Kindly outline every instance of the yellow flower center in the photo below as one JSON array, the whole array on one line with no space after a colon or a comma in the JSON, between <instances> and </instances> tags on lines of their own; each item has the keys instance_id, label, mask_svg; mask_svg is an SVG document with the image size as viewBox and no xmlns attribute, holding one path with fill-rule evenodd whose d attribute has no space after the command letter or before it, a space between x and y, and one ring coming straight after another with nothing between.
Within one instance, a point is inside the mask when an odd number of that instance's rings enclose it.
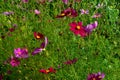
<instances>
[{"instance_id":1,"label":"yellow flower center","mask_svg":"<svg viewBox=\"0 0 120 80\"><path fill-rule=\"evenodd\" d=\"M19 54L21 54L20 50L18 53Z\"/></svg>"},{"instance_id":2,"label":"yellow flower center","mask_svg":"<svg viewBox=\"0 0 120 80\"><path fill-rule=\"evenodd\" d=\"M76 26L76 29L79 30L80 28L80 26Z\"/></svg>"},{"instance_id":3,"label":"yellow flower center","mask_svg":"<svg viewBox=\"0 0 120 80\"><path fill-rule=\"evenodd\" d=\"M97 77L100 78L102 78L102 76Z\"/></svg>"},{"instance_id":4,"label":"yellow flower center","mask_svg":"<svg viewBox=\"0 0 120 80\"><path fill-rule=\"evenodd\" d=\"M64 16L66 14L62 13L61 16Z\"/></svg>"},{"instance_id":5,"label":"yellow flower center","mask_svg":"<svg viewBox=\"0 0 120 80\"><path fill-rule=\"evenodd\" d=\"M37 35L36 38L40 38L41 37Z\"/></svg>"},{"instance_id":6,"label":"yellow flower center","mask_svg":"<svg viewBox=\"0 0 120 80\"><path fill-rule=\"evenodd\" d=\"M46 70L47 73L51 71L50 70Z\"/></svg>"},{"instance_id":7,"label":"yellow flower center","mask_svg":"<svg viewBox=\"0 0 120 80\"><path fill-rule=\"evenodd\" d=\"M94 77L93 80L96 80Z\"/></svg>"}]
</instances>

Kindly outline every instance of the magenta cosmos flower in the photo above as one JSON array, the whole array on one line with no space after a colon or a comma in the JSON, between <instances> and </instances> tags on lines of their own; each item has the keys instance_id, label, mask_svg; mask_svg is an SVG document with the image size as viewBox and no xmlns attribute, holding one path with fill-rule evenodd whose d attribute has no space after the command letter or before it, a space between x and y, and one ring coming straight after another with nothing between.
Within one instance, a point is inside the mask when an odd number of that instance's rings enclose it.
<instances>
[{"instance_id":1,"label":"magenta cosmos flower","mask_svg":"<svg viewBox=\"0 0 120 80\"><path fill-rule=\"evenodd\" d=\"M40 11L36 9L35 8L34 13L37 15L41 14L40 13Z\"/></svg>"},{"instance_id":2,"label":"magenta cosmos flower","mask_svg":"<svg viewBox=\"0 0 120 80\"><path fill-rule=\"evenodd\" d=\"M23 49L19 48L15 49L14 48L14 53L16 58L27 58L28 56L28 50L24 48Z\"/></svg>"},{"instance_id":3,"label":"magenta cosmos flower","mask_svg":"<svg viewBox=\"0 0 120 80\"><path fill-rule=\"evenodd\" d=\"M87 78L87 80L102 80L105 76L105 74L100 72L97 73L89 74Z\"/></svg>"},{"instance_id":4,"label":"magenta cosmos flower","mask_svg":"<svg viewBox=\"0 0 120 80\"><path fill-rule=\"evenodd\" d=\"M32 55L35 55L43 51L43 49L44 51L48 43L48 40L46 36L44 42L43 41L39 48L35 48L33 52L32 51Z\"/></svg>"},{"instance_id":5,"label":"magenta cosmos flower","mask_svg":"<svg viewBox=\"0 0 120 80\"><path fill-rule=\"evenodd\" d=\"M89 34L98 26L98 22L96 21L93 23L89 24L85 27L84 27L87 33Z\"/></svg>"},{"instance_id":6,"label":"magenta cosmos flower","mask_svg":"<svg viewBox=\"0 0 120 80\"><path fill-rule=\"evenodd\" d=\"M76 23L77 22L73 22L69 24L71 28L69 29L76 35L81 35L79 36L83 37L87 36L86 32L83 26L82 27L82 22L78 22Z\"/></svg>"},{"instance_id":7,"label":"magenta cosmos flower","mask_svg":"<svg viewBox=\"0 0 120 80\"><path fill-rule=\"evenodd\" d=\"M63 10L60 15L57 15L56 18L61 18L67 16L72 17L76 17L78 14L76 10L72 8L68 8L64 10Z\"/></svg>"},{"instance_id":8,"label":"magenta cosmos flower","mask_svg":"<svg viewBox=\"0 0 120 80\"><path fill-rule=\"evenodd\" d=\"M20 60L19 62L18 58L15 57L11 57L10 60L10 65L13 67L15 67L19 65L20 64Z\"/></svg>"},{"instance_id":9,"label":"magenta cosmos flower","mask_svg":"<svg viewBox=\"0 0 120 80\"><path fill-rule=\"evenodd\" d=\"M79 59L75 58L71 60L67 60L65 63L64 61L64 64L69 65L76 63L78 60Z\"/></svg>"},{"instance_id":10,"label":"magenta cosmos flower","mask_svg":"<svg viewBox=\"0 0 120 80\"><path fill-rule=\"evenodd\" d=\"M81 9L80 8L81 14L89 14L89 11L87 10Z\"/></svg>"},{"instance_id":11,"label":"magenta cosmos flower","mask_svg":"<svg viewBox=\"0 0 120 80\"><path fill-rule=\"evenodd\" d=\"M28 3L29 0L22 0L23 3Z\"/></svg>"},{"instance_id":12,"label":"magenta cosmos flower","mask_svg":"<svg viewBox=\"0 0 120 80\"><path fill-rule=\"evenodd\" d=\"M62 0L63 3L67 5L69 1L70 0Z\"/></svg>"}]
</instances>

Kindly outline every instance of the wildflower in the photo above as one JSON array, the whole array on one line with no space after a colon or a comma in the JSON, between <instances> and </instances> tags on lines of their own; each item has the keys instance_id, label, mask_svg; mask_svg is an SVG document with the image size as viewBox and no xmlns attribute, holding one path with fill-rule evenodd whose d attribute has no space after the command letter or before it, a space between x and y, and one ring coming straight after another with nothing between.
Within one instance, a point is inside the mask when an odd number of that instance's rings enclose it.
<instances>
[{"instance_id":1,"label":"wildflower","mask_svg":"<svg viewBox=\"0 0 120 80\"><path fill-rule=\"evenodd\" d=\"M34 13L37 15L41 14L40 13L40 11L36 9L35 8Z\"/></svg>"},{"instance_id":2,"label":"wildflower","mask_svg":"<svg viewBox=\"0 0 120 80\"><path fill-rule=\"evenodd\" d=\"M101 17L101 14L97 13L92 16L93 18L97 18Z\"/></svg>"},{"instance_id":3,"label":"wildflower","mask_svg":"<svg viewBox=\"0 0 120 80\"><path fill-rule=\"evenodd\" d=\"M93 22L95 23L89 24L85 27L86 32L89 34L94 30L92 29L94 29L98 26L98 22L97 21Z\"/></svg>"},{"instance_id":4,"label":"wildflower","mask_svg":"<svg viewBox=\"0 0 120 80\"><path fill-rule=\"evenodd\" d=\"M13 24L13 28L16 28L17 26L17 24Z\"/></svg>"},{"instance_id":5,"label":"wildflower","mask_svg":"<svg viewBox=\"0 0 120 80\"><path fill-rule=\"evenodd\" d=\"M69 1L70 0L62 0L63 3L67 5Z\"/></svg>"},{"instance_id":6,"label":"wildflower","mask_svg":"<svg viewBox=\"0 0 120 80\"><path fill-rule=\"evenodd\" d=\"M74 59L66 61L65 63L64 61L64 64L69 65L76 63L78 60L79 59L75 58Z\"/></svg>"},{"instance_id":7,"label":"wildflower","mask_svg":"<svg viewBox=\"0 0 120 80\"><path fill-rule=\"evenodd\" d=\"M105 76L105 74L103 73L97 72L99 73L90 74L88 75L87 80L102 80Z\"/></svg>"},{"instance_id":8,"label":"wildflower","mask_svg":"<svg viewBox=\"0 0 120 80\"><path fill-rule=\"evenodd\" d=\"M49 2L52 2L54 0L49 0Z\"/></svg>"},{"instance_id":9,"label":"wildflower","mask_svg":"<svg viewBox=\"0 0 120 80\"><path fill-rule=\"evenodd\" d=\"M34 32L34 37L39 40L44 38L43 34L42 34L38 32Z\"/></svg>"},{"instance_id":10,"label":"wildflower","mask_svg":"<svg viewBox=\"0 0 120 80\"><path fill-rule=\"evenodd\" d=\"M77 10L75 10L72 8L69 8L65 9L65 10L61 12L61 14L56 16L56 18L61 18L67 16L72 17L76 17L78 15L76 11Z\"/></svg>"},{"instance_id":11,"label":"wildflower","mask_svg":"<svg viewBox=\"0 0 120 80\"><path fill-rule=\"evenodd\" d=\"M9 31L12 32L16 29L14 28L9 28Z\"/></svg>"},{"instance_id":12,"label":"wildflower","mask_svg":"<svg viewBox=\"0 0 120 80\"><path fill-rule=\"evenodd\" d=\"M102 2L101 4L99 3L96 7L96 9L102 8L104 6Z\"/></svg>"},{"instance_id":13,"label":"wildflower","mask_svg":"<svg viewBox=\"0 0 120 80\"><path fill-rule=\"evenodd\" d=\"M81 10L81 14L89 14L89 11L87 10L81 9L80 12Z\"/></svg>"},{"instance_id":14,"label":"wildflower","mask_svg":"<svg viewBox=\"0 0 120 80\"><path fill-rule=\"evenodd\" d=\"M34 52L33 50L32 55L35 55L43 51L43 49L44 51L48 43L48 40L46 36L44 42L43 41L39 48L34 49Z\"/></svg>"},{"instance_id":15,"label":"wildflower","mask_svg":"<svg viewBox=\"0 0 120 80\"><path fill-rule=\"evenodd\" d=\"M28 3L29 0L22 0L23 3Z\"/></svg>"},{"instance_id":16,"label":"wildflower","mask_svg":"<svg viewBox=\"0 0 120 80\"><path fill-rule=\"evenodd\" d=\"M4 15L8 16L13 14L15 13L11 11L9 12L3 12Z\"/></svg>"},{"instance_id":17,"label":"wildflower","mask_svg":"<svg viewBox=\"0 0 120 80\"><path fill-rule=\"evenodd\" d=\"M3 80L3 76L4 75L0 74L0 80Z\"/></svg>"},{"instance_id":18,"label":"wildflower","mask_svg":"<svg viewBox=\"0 0 120 80\"><path fill-rule=\"evenodd\" d=\"M20 58L27 58L28 56L28 50L26 49L16 48L18 49L14 49L14 51L15 57Z\"/></svg>"},{"instance_id":19,"label":"wildflower","mask_svg":"<svg viewBox=\"0 0 120 80\"><path fill-rule=\"evenodd\" d=\"M20 64L20 60L19 62L18 58L14 57L11 57L10 59L10 63L12 67L15 67L19 65Z\"/></svg>"},{"instance_id":20,"label":"wildflower","mask_svg":"<svg viewBox=\"0 0 120 80\"><path fill-rule=\"evenodd\" d=\"M75 35L79 35L78 34L82 37L83 37L87 36L86 31L85 32L83 25L82 27L82 22L77 22L79 23L73 22L69 24L71 28L70 29Z\"/></svg>"},{"instance_id":21,"label":"wildflower","mask_svg":"<svg viewBox=\"0 0 120 80\"><path fill-rule=\"evenodd\" d=\"M56 73L56 70L52 67L51 67L47 69L42 69L38 71L45 74L52 73Z\"/></svg>"}]
</instances>

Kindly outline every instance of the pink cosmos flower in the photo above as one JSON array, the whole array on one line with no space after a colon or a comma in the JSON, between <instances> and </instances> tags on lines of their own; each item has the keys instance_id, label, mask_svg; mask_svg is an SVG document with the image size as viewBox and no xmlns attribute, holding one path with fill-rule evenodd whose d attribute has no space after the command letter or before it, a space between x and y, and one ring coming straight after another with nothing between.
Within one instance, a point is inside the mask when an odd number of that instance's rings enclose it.
<instances>
[{"instance_id":1,"label":"pink cosmos flower","mask_svg":"<svg viewBox=\"0 0 120 80\"><path fill-rule=\"evenodd\" d=\"M87 10L81 9L80 12L81 10L81 14L89 14L89 11Z\"/></svg>"},{"instance_id":2,"label":"pink cosmos flower","mask_svg":"<svg viewBox=\"0 0 120 80\"><path fill-rule=\"evenodd\" d=\"M76 17L78 14L76 10L72 8L68 8L64 10L63 10L60 15L57 15L56 18L62 18L66 16L72 17Z\"/></svg>"},{"instance_id":3,"label":"pink cosmos flower","mask_svg":"<svg viewBox=\"0 0 120 80\"><path fill-rule=\"evenodd\" d=\"M83 26L82 27L82 22L79 22L75 23L77 22L73 22L69 24L71 28L69 29L76 35L80 35L82 37L86 37L87 35L85 30Z\"/></svg>"},{"instance_id":4,"label":"pink cosmos flower","mask_svg":"<svg viewBox=\"0 0 120 80\"><path fill-rule=\"evenodd\" d=\"M28 3L29 0L22 0L23 3Z\"/></svg>"},{"instance_id":5,"label":"pink cosmos flower","mask_svg":"<svg viewBox=\"0 0 120 80\"><path fill-rule=\"evenodd\" d=\"M87 80L102 80L105 76L105 74L100 72L97 73L89 74L87 78Z\"/></svg>"},{"instance_id":6,"label":"pink cosmos flower","mask_svg":"<svg viewBox=\"0 0 120 80\"><path fill-rule=\"evenodd\" d=\"M35 48L33 52L32 51L32 55L35 55L43 51L43 49L44 51L48 43L48 40L46 36L44 42L43 41L39 48Z\"/></svg>"},{"instance_id":7,"label":"pink cosmos flower","mask_svg":"<svg viewBox=\"0 0 120 80\"><path fill-rule=\"evenodd\" d=\"M89 34L98 26L98 22L96 21L93 23L89 24L85 27L84 27L87 33Z\"/></svg>"},{"instance_id":8,"label":"pink cosmos flower","mask_svg":"<svg viewBox=\"0 0 120 80\"><path fill-rule=\"evenodd\" d=\"M19 58L13 57L11 57L10 62L11 66L14 67L18 66L20 63L21 62L17 59Z\"/></svg>"},{"instance_id":9,"label":"pink cosmos flower","mask_svg":"<svg viewBox=\"0 0 120 80\"><path fill-rule=\"evenodd\" d=\"M15 49L14 48L14 53L16 58L28 58L28 50L24 48L23 49L19 48Z\"/></svg>"},{"instance_id":10,"label":"pink cosmos flower","mask_svg":"<svg viewBox=\"0 0 120 80\"><path fill-rule=\"evenodd\" d=\"M36 9L35 8L34 13L37 15L41 14L40 13L40 11Z\"/></svg>"},{"instance_id":11,"label":"pink cosmos flower","mask_svg":"<svg viewBox=\"0 0 120 80\"><path fill-rule=\"evenodd\" d=\"M4 15L8 16L14 14L14 12L10 11L8 12L3 12Z\"/></svg>"},{"instance_id":12,"label":"pink cosmos flower","mask_svg":"<svg viewBox=\"0 0 120 80\"><path fill-rule=\"evenodd\" d=\"M70 0L62 0L63 3L67 5L69 1Z\"/></svg>"},{"instance_id":13,"label":"pink cosmos flower","mask_svg":"<svg viewBox=\"0 0 120 80\"><path fill-rule=\"evenodd\" d=\"M101 16L101 14L97 13L93 15L92 18L100 18Z\"/></svg>"}]
</instances>

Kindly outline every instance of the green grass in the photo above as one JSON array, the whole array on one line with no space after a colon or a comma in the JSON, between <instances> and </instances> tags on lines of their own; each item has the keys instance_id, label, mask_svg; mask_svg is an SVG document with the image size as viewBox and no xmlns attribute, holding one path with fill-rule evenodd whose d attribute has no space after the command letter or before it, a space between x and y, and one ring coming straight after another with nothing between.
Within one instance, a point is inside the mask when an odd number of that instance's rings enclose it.
<instances>
[{"instance_id":1,"label":"green grass","mask_svg":"<svg viewBox=\"0 0 120 80\"><path fill-rule=\"evenodd\" d=\"M120 19L119 15L120 3L114 0L108 1L110 0L82 0L82 2L78 3L73 3L72 7L77 10L77 11L79 15L75 18L71 18L67 17L59 19L55 18L56 15L60 14L61 11L65 9L69 6L62 3L62 0L55 0L51 3L47 2L44 4L38 4L34 1L36 0L31 0L30 2L25 4L23 3L19 0L14 1L10 0L8 0L5 2L2 0L0 3L0 35L6 35L5 39L0 38L0 74L4 74L4 80L86 80L88 74L90 73L94 73L101 72L105 73L105 77L104 80L119 80L120 78L119 73L120 75ZM79 36L75 36L69 29L70 28L69 23L73 21L82 21L84 26L91 23L95 21L96 19L98 22L98 27L94 30L91 35L84 38L83 38ZM2 63L6 60L12 55L14 54L13 52L15 48L20 48L24 48L24 47L28 48L29 54L29 58L25 59L21 59L21 64L17 67L13 67L9 64L5 65ZM48 38L49 42L48 46L47 44L46 50L39 54L34 56L31 55L31 53L37 46L38 48L41 43L41 41L35 40L33 34L34 31L39 32L43 34ZM55 68L60 64L61 65L64 61L75 58L75 57L78 58L78 61L70 66L69 65L57 70L58 71L54 74L47 74L47 75L39 72L40 69L43 68L47 69L51 66ZM13 24L17 24L17 28L13 33L12 31L12 36L7 36L8 28L11 28ZM102 13L102 17L100 18L95 19L91 18L92 15L97 12ZM80 15L80 9L84 8L82 9L88 9L89 11L89 15ZM4 15L1 13L7 11L13 11L15 15L7 16ZM105 5L104 8L96 9L95 10L95 6L99 3L103 3ZM34 13L35 8L41 11L41 15L40 13L38 17ZM9 70L13 71L12 72L11 74L7 74L8 69ZM51 22L48 21L51 20Z\"/></svg>"}]
</instances>

